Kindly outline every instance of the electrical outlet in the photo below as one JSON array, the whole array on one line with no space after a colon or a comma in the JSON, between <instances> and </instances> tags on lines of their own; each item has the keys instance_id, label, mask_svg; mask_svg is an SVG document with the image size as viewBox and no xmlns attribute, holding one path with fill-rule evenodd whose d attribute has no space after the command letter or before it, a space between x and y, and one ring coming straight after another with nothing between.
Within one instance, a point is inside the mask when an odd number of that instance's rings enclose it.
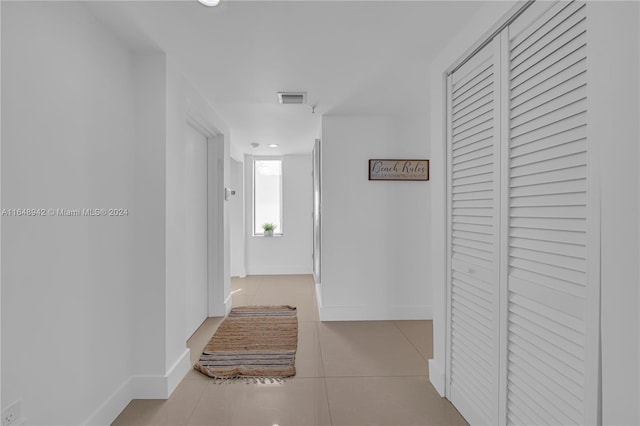
<instances>
[{"instance_id":1,"label":"electrical outlet","mask_svg":"<svg viewBox=\"0 0 640 426\"><path fill-rule=\"evenodd\" d=\"M16 425L21 416L21 401L17 401L12 404L6 409L2 413L2 426L12 426Z\"/></svg>"}]
</instances>

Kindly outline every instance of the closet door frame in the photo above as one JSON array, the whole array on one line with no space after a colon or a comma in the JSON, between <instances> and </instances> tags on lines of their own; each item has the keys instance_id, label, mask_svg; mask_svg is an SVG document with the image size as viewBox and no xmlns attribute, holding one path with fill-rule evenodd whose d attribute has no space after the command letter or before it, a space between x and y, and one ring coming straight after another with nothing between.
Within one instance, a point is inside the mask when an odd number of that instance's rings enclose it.
<instances>
[{"instance_id":1,"label":"closet door frame","mask_svg":"<svg viewBox=\"0 0 640 426\"><path fill-rule=\"evenodd\" d=\"M586 346L587 352L585 385L586 393L585 397L587 410L584 417L598 425L602 425L602 405L601 390L602 386L601 369L601 254L601 163L598 151L599 146L591 135L590 126L587 124L587 211L589 219L587 223L587 266L588 276L593 284L587 287L587 327L591 332L587 334ZM591 10L591 4L587 0L586 4L587 28L586 62L587 74L587 123L592 122L592 112L591 103L593 98L591 90L597 85L590 77L591 65L595 60L592 50L591 35L595 34L590 29L589 18Z\"/></svg>"},{"instance_id":2,"label":"closet door frame","mask_svg":"<svg viewBox=\"0 0 640 426\"><path fill-rule=\"evenodd\" d=\"M509 270L508 266L509 254L509 205L507 201L509 193L509 107L509 81L507 77L509 72L508 49L509 38L508 34L509 28L507 25L498 36L499 59L498 68L500 76L499 80L500 100L499 110L500 158L499 168L500 172L499 196L500 202L499 219L500 245L500 257L499 274L500 278L499 293L501 307L499 329L499 367L498 424L502 426L507 424L507 390L508 376L507 372L508 344L508 313L506 308L508 304L508 280Z\"/></svg>"},{"instance_id":3,"label":"closet door frame","mask_svg":"<svg viewBox=\"0 0 640 426\"><path fill-rule=\"evenodd\" d=\"M586 312L585 375L585 408L584 417L587 424L602 424L601 377L601 333L600 329L601 309L601 221L600 158L598 154L598 145L590 136L589 126L587 129L587 215L587 267L589 284L587 291ZM498 39L497 69L503 77L508 75L508 26L532 4L532 0L523 5L516 6L494 26L495 30L486 32L487 36L450 66L443 77L445 91L445 135L444 164L446 211L445 215L446 231L445 242L446 246L445 301L444 319L445 323L444 371L445 375L444 394L450 398L451 347L451 225L451 194L452 188L451 177L452 165L451 150L451 74L494 38ZM509 156L509 83L508 78L501 78L496 88L499 92L499 111L500 163L498 168L499 178L500 217L508 219L509 207L506 199L509 188L508 162ZM501 309L499 323L500 327L499 364L498 424L503 425L507 423L507 341L508 325L506 311ZM500 241L500 276L499 293L501 308L508 305L508 266L508 261L509 221L500 219L499 223ZM594 83L587 72L587 121L591 122L590 93ZM591 53L590 43L587 42L587 71L591 68L589 64L596 60ZM590 6L587 1L587 30Z\"/></svg>"}]
</instances>

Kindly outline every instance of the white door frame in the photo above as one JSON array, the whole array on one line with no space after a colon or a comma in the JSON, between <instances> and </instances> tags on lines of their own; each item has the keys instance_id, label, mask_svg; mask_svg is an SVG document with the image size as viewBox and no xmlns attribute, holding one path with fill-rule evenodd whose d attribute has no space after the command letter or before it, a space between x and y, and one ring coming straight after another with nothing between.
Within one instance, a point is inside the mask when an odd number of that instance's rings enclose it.
<instances>
[{"instance_id":1,"label":"white door frame","mask_svg":"<svg viewBox=\"0 0 640 426\"><path fill-rule=\"evenodd\" d=\"M209 227L209 194L208 161L209 139L200 131L187 122L185 144L184 192L185 200L185 209L183 209L185 216L185 270L186 310L185 316L187 337L192 335L209 315L209 274L211 269L209 265L208 231Z\"/></svg>"},{"instance_id":2,"label":"white door frame","mask_svg":"<svg viewBox=\"0 0 640 426\"><path fill-rule=\"evenodd\" d=\"M207 137L207 201L208 209L207 218L208 240L208 274L208 317L225 316L227 312L224 294L224 256L224 148L225 135L219 130L211 120L200 112L196 106L187 100L187 123Z\"/></svg>"}]
</instances>

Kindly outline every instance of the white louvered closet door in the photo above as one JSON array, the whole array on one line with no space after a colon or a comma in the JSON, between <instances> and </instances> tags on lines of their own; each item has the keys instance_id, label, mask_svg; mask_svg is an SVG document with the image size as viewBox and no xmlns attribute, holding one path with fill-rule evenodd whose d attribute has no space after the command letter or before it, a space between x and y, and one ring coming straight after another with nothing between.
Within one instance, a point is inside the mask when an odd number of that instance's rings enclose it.
<instances>
[{"instance_id":1,"label":"white louvered closet door","mask_svg":"<svg viewBox=\"0 0 640 426\"><path fill-rule=\"evenodd\" d=\"M506 417L509 424L588 424L596 421L588 412L596 402L587 395L587 384L595 372L590 372L589 343L588 315L597 316L597 312L590 312L589 287L597 284L588 281L588 214L586 44L586 21L585 4L581 2L536 2L508 28L509 141L508 172L508 240Z\"/></svg>"},{"instance_id":2,"label":"white louvered closet door","mask_svg":"<svg viewBox=\"0 0 640 426\"><path fill-rule=\"evenodd\" d=\"M499 269L498 233L499 183L497 167L499 156L497 109L499 98L498 64L495 53L499 45L496 40L481 51L449 78L449 112L451 119L449 126L450 198L449 213L451 228L449 241L450 253L449 325L449 398L471 423L495 424L497 420L499 299L498 286Z\"/></svg>"},{"instance_id":3,"label":"white louvered closet door","mask_svg":"<svg viewBox=\"0 0 640 426\"><path fill-rule=\"evenodd\" d=\"M480 51L449 76L449 142L449 224L448 397L471 424L558 425L598 423L599 260L597 210L592 204L594 183L590 172L587 124L587 48L586 25L588 5L581 1L534 2Z\"/></svg>"}]
</instances>

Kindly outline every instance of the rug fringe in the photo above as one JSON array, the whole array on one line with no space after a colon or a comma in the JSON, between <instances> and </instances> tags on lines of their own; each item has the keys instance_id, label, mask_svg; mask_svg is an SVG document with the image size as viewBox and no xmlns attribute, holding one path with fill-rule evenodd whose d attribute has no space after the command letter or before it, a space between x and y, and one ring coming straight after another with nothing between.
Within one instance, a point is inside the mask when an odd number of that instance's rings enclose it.
<instances>
[{"instance_id":1,"label":"rug fringe","mask_svg":"<svg viewBox=\"0 0 640 426\"><path fill-rule=\"evenodd\" d=\"M283 377L257 377L237 376L232 377L211 377L214 384L219 385L240 383L249 384L282 384L289 378Z\"/></svg>"}]
</instances>

